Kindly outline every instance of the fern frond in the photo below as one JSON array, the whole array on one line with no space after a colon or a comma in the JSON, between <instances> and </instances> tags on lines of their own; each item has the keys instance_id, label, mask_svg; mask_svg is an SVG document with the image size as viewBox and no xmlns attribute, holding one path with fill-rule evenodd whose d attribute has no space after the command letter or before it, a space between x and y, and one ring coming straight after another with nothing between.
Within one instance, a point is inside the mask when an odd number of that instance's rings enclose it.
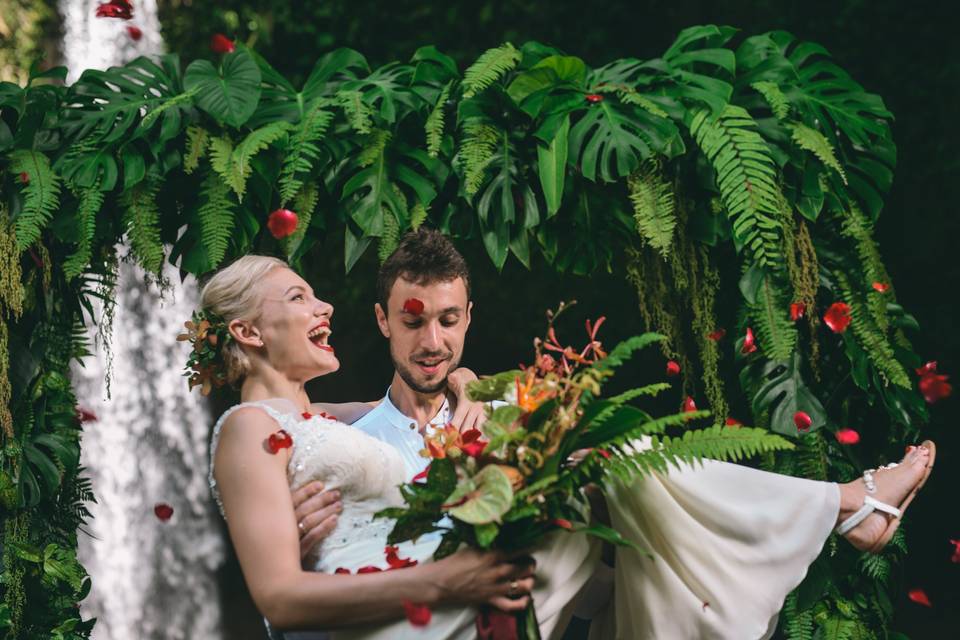
<instances>
[{"instance_id":1,"label":"fern frond","mask_svg":"<svg viewBox=\"0 0 960 640\"><path fill-rule=\"evenodd\" d=\"M19 251L17 245L14 226L9 219L6 202L0 200L0 326L3 322L2 318L8 313L17 319L22 314L25 291L22 282L22 270ZM5 366L4 354L0 353L0 368ZM3 411L5 406L4 401L0 397L0 415ZM3 385L4 375L0 372L0 389Z\"/></svg>"},{"instance_id":2,"label":"fern frond","mask_svg":"<svg viewBox=\"0 0 960 640\"><path fill-rule=\"evenodd\" d=\"M229 173L231 160L234 148L233 142L225 135L211 139L209 144L210 162L214 171L222 176L225 181Z\"/></svg>"},{"instance_id":3,"label":"fern frond","mask_svg":"<svg viewBox=\"0 0 960 640\"><path fill-rule=\"evenodd\" d=\"M318 101L307 110L290 139L290 143L286 151L278 181L281 200L283 206L299 192L304 180L297 175L309 174L321 153L318 143L322 140L333 118L333 113L323 108L327 103Z\"/></svg>"},{"instance_id":4,"label":"fern frond","mask_svg":"<svg viewBox=\"0 0 960 640\"><path fill-rule=\"evenodd\" d=\"M91 187L80 189L78 195L78 205L75 215L78 221L78 230L77 247L74 253L65 260L62 268L67 278L72 279L84 272L90 263L93 239L95 234L97 215L102 207L104 199L104 193L99 191L99 183Z\"/></svg>"},{"instance_id":5,"label":"fern frond","mask_svg":"<svg viewBox=\"0 0 960 640\"><path fill-rule=\"evenodd\" d=\"M380 263L383 264L392 254L398 245L400 236L400 228L396 216L389 210L385 208L383 214L383 232L379 239L378 248L378 255Z\"/></svg>"},{"instance_id":6,"label":"fern frond","mask_svg":"<svg viewBox=\"0 0 960 640\"><path fill-rule=\"evenodd\" d=\"M812 610L798 611L798 605L799 597L797 591L793 591L787 597L784 604L783 615L783 630L787 640L813 640L814 628L814 620Z\"/></svg>"},{"instance_id":7,"label":"fern frond","mask_svg":"<svg viewBox=\"0 0 960 640\"><path fill-rule=\"evenodd\" d=\"M192 125L187 128L186 133L187 142L183 160L183 169L186 174L191 174L199 166L199 162L204 156L210 141L210 135L208 131L199 125Z\"/></svg>"},{"instance_id":8,"label":"fern frond","mask_svg":"<svg viewBox=\"0 0 960 640\"><path fill-rule=\"evenodd\" d=\"M438 97L437 101L434 106L425 122L425 129L428 155L434 158L438 156L443 137L445 125L445 109L454 81L450 80L444 87Z\"/></svg>"},{"instance_id":9,"label":"fern frond","mask_svg":"<svg viewBox=\"0 0 960 640\"><path fill-rule=\"evenodd\" d=\"M892 291L885 294L873 290L870 285L875 282L885 283L892 287L892 282L884 264L877 245L873 237L873 225L856 205L852 205L844 214L841 223L841 234L853 240L863 271L864 287L869 309L874 321L882 332L886 332L889 326L887 311L887 301L892 298Z\"/></svg>"},{"instance_id":10,"label":"fern frond","mask_svg":"<svg viewBox=\"0 0 960 640\"><path fill-rule=\"evenodd\" d=\"M485 123L474 121L469 121L464 126L464 134L459 152L459 161L464 170L465 190L468 195L476 195L483 183L485 169L495 154L500 138L500 132L495 126Z\"/></svg>"},{"instance_id":11,"label":"fern frond","mask_svg":"<svg viewBox=\"0 0 960 640\"><path fill-rule=\"evenodd\" d=\"M822 640L854 640L854 634L858 626L857 621L836 617L830 617L821 623L818 629L818 638L822 638Z\"/></svg>"},{"instance_id":12,"label":"fern frond","mask_svg":"<svg viewBox=\"0 0 960 640\"><path fill-rule=\"evenodd\" d=\"M781 240L783 233L781 215L783 196L777 183L777 166L766 143L756 130L756 123L745 109L728 104L719 116L712 116L710 110L704 109L695 114L690 125L690 131L717 173L717 182L725 209L732 222L734 232L743 246L742 250L748 252L756 263L772 270L780 269L782 261Z\"/></svg>"},{"instance_id":13,"label":"fern frond","mask_svg":"<svg viewBox=\"0 0 960 640\"><path fill-rule=\"evenodd\" d=\"M149 177L121 195L119 201L124 210L123 219L133 252L142 268L149 273L159 274L163 264L164 252L160 234L160 214L156 199L160 186L160 180L155 177Z\"/></svg>"},{"instance_id":14,"label":"fern frond","mask_svg":"<svg viewBox=\"0 0 960 640\"><path fill-rule=\"evenodd\" d=\"M158 106L148 111L144 117L140 125L141 129L148 129L166 110L188 104L192 104L193 98L200 89L194 88L167 99Z\"/></svg>"},{"instance_id":15,"label":"fern frond","mask_svg":"<svg viewBox=\"0 0 960 640\"><path fill-rule=\"evenodd\" d=\"M594 91L598 93L616 93L621 102L639 107L654 115L665 118L669 118L669 114L653 101L639 93L635 88L625 85L603 85L594 87Z\"/></svg>"},{"instance_id":16,"label":"fern frond","mask_svg":"<svg viewBox=\"0 0 960 640\"><path fill-rule=\"evenodd\" d=\"M797 331L794 323L789 320L788 313L789 304L772 284L770 277L766 276L757 294L756 303L748 306L750 316L754 321L752 327L758 336L761 349L771 360L787 360L793 352L797 341Z\"/></svg>"},{"instance_id":17,"label":"fern frond","mask_svg":"<svg viewBox=\"0 0 960 640\"><path fill-rule=\"evenodd\" d=\"M372 114L372 110L363 100L363 96L362 92L354 90L344 90L338 92L336 96L336 102L343 110L348 122L356 133L364 135L370 133L373 127Z\"/></svg>"},{"instance_id":18,"label":"fern frond","mask_svg":"<svg viewBox=\"0 0 960 640\"><path fill-rule=\"evenodd\" d=\"M377 129L365 137L363 147L357 156L357 161L360 167L367 167L378 161L383 153L386 146L392 137L392 135L389 131L381 129Z\"/></svg>"},{"instance_id":19,"label":"fern frond","mask_svg":"<svg viewBox=\"0 0 960 640\"><path fill-rule=\"evenodd\" d=\"M818 432L804 434L800 437L796 452L797 464L800 473L803 477L814 480L826 481L828 476L828 462L826 442Z\"/></svg>"},{"instance_id":20,"label":"fern frond","mask_svg":"<svg viewBox=\"0 0 960 640\"><path fill-rule=\"evenodd\" d=\"M782 120L789 115L790 105L788 100L779 87L777 83L766 81L759 81L750 84L764 99L770 107L774 115L778 120Z\"/></svg>"},{"instance_id":21,"label":"fern frond","mask_svg":"<svg viewBox=\"0 0 960 640\"><path fill-rule=\"evenodd\" d=\"M859 565L862 572L868 577L879 582L884 583L889 579L891 572L891 564L889 559L885 556L880 554L864 553L860 558Z\"/></svg>"},{"instance_id":22,"label":"fern frond","mask_svg":"<svg viewBox=\"0 0 960 640\"><path fill-rule=\"evenodd\" d=\"M868 358L885 381L907 389L912 387L911 381L902 364L897 360L896 355L884 331L878 327L873 316L865 310L862 298L852 288L845 274L838 272L834 272L841 297L850 308L851 326L855 336L867 354Z\"/></svg>"},{"instance_id":23,"label":"fern frond","mask_svg":"<svg viewBox=\"0 0 960 640\"><path fill-rule=\"evenodd\" d=\"M668 257L673 243L673 235L677 223L673 190L671 185L662 178L659 163L654 160L646 160L639 169L628 177L627 182L629 197L633 206L636 225L640 234L652 248L656 249L664 258Z\"/></svg>"},{"instance_id":24,"label":"fern frond","mask_svg":"<svg viewBox=\"0 0 960 640\"><path fill-rule=\"evenodd\" d=\"M230 188L216 173L210 172L201 186L201 198L202 204L198 207L197 212L200 223L201 239L210 260L212 267L216 267L224 259L234 224L234 204L230 197Z\"/></svg>"},{"instance_id":25,"label":"fern frond","mask_svg":"<svg viewBox=\"0 0 960 640\"><path fill-rule=\"evenodd\" d=\"M24 175L28 181L23 188L24 200L23 206L14 223L18 251L22 251L38 240L44 227L48 224L59 205L61 182L59 177L53 170L47 157L42 152L27 150L15 150L9 154L10 172L17 175Z\"/></svg>"},{"instance_id":26,"label":"fern frond","mask_svg":"<svg viewBox=\"0 0 960 640\"><path fill-rule=\"evenodd\" d=\"M487 50L465 71L462 83L464 98L470 98L484 90L516 66L521 58L521 53L509 42L498 47Z\"/></svg>"},{"instance_id":27,"label":"fern frond","mask_svg":"<svg viewBox=\"0 0 960 640\"><path fill-rule=\"evenodd\" d=\"M411 219L410 223L412 231L417 231L421 225L425 222L428 216L428 212L426 208L422 203L417 201L410 210Z\"/></svg>"},{"instance_id":28,"label":"fern frond","mask_svg":"<svg viewBox=\"0 0 960 640\"><path fill-rule=\"evenodd\" d=\"M799 122L793 122L786 125L791 132L792 139L798 147L814 154L824 165L833 169L839 174L844 184L847 184L847 178L844 169L837 159L833 147L822 133Z\"/></svg>"},{"instance_id":29,"label":"fern frond","mask_svg":"<svg viewBox=\"0 0 960 640\"><path fill-rule=\"evenodd\" d=\"M312 216L319 199L319 190L317 185L311 182L303 186L293 199L293 207L298 217L298 222L294 233L284 240L284 246L288 257L292 256L301 243L312 220Z\"/></svg>"},{"instance_id":30,"label":"fern frond","mask_svg":"<svg viewBox=\"0 0 960 640\"><path fill-rule=\"evenodd\" d=\"M249 133L236 147L231 155L228 171L226 175L221 174L237 195L238 200L242 201L246 183L252 171L251 162L255 155L286 135L292 125L285 121L276 121L267 124Z\"/></svg>"}]
</instances>

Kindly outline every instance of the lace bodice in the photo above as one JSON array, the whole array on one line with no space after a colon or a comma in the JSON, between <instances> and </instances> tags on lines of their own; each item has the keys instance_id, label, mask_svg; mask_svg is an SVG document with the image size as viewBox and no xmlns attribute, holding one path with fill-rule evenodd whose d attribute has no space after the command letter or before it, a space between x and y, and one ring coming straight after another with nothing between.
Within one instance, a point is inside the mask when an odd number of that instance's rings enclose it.
<instances>
[{"instance_id":1,"label":"lace bodice","mask_svg":"<svg viewBox=\"0 0 960 640\"><path fill-rule=\"evenodd\" d=\"M326 560L356 539L360 531L365 540L373 542L382 550L381 542L393 527L393 520L373 519L373 514L386 507L402 504L398 487L404 480L404 465L397 451L390 446L347 424L316 415L304 420L298 415L282 412L263 402L249 402L230 407L218 420L213 431L209 480L212 492L222 515L223 509L213 472L213 462L222 427L229 415L243 407L259 407L271 416L293 439L292 453L287 468L287 477L292 491L314 480L322 481L326 489L339 489L343 506L336 529L319 547L314 555L307 559L314 569L323 570L321 559Z\"/></svg>"}]
</instances>

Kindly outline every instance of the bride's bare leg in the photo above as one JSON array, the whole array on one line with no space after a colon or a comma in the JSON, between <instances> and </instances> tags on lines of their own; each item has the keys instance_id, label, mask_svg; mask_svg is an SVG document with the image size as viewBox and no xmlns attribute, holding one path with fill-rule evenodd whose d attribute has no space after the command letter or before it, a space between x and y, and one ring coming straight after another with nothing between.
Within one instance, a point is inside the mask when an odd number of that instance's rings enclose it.
<instances>
[{"instance_id":1,"label":"bride's bare leg","mask_svg":"<svg viewBox=\"0 0 960 640\"><path fill-rule=\"evenodd\" d=\"M870 495L877 500L896 507L913 489L923 474L929 460L929 451L923 447L910 447L899 465L891 469L880 469L875 474L876 491ZM858 549L868 549L877 541L887 528L889 517L876 511L844 536ZM840 485L841 497L837 523L846 519L862 506L864 497L867 493L863 480L858 480Z\"/></svg>"}]
</instances>

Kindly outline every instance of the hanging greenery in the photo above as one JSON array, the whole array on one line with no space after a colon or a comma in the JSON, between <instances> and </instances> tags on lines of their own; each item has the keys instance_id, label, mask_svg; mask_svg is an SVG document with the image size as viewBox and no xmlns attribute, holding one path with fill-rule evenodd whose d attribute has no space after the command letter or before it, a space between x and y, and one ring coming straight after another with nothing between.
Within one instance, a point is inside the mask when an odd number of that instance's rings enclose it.
<instances>
[{"instance_id":1,"label":"hanging greenery","mask_svg":"<svg viewBox=\"0 0 960 640\"><path fill-rule=\"evenodd\" d=\"M242 46L216 60L140 59L105 71L86 70L75 84L63 87L64 68L33 72L25 86L0 82L0 405L0 496L5 516L0 627L10 638L85 638L92 626L74 608L90 585L75 558L76 530L88 516L83 505L93 498L79 468L80 423L67 379L69 360L87 353L81 328L93 318L92 298L104 299L108 326L120 243L126 239L133 258L157 277L164 259L196 277L250 251L284 254L295 268L329 234L342 236L347 270L374 244L382 259L404 231L426 224L458 237L480 241L498 269L512 256L525 265L578 274L617 270L635 284L643 323L668 337L662 348L683 376L679 392L714 413L712 429L722 428L730 406L739 419L800 440L801 447L766 463L782 471L829 480L848 480L860 472L832 433L845 426L862 430L859 460L881 463L917 437L928 411L908 372L921 364L904 332L919 329L899 304L871 232L891 182L896 156L885 105L836 66L825 49L781 31L736 39L733 28L708 25L686 29L659 59L624 58L596 68L539 42L491 48L462 73L454 61L430 45L417 50L410 61L371 69L361 53L342 48L321 56L302 86L294 86L255 52ZM883 637L893 616L887 591L905 548L901 538L878 560L832 543L785 609L783 628L788 637ZM851 328L818 320L834 302L847 306Z\"/></svg>"}]
</instances>

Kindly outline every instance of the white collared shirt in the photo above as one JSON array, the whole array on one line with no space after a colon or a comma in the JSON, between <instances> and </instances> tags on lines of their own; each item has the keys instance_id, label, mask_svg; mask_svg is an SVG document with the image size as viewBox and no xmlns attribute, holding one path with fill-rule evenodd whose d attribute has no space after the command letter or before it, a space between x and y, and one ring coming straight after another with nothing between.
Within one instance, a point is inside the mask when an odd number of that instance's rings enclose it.
<instances>
[{"instance_id":1,"label":"white collared shirt","mask_svg":"<svg viewBox=\"0 0 960 640\"><path fill-rule=\"evenodd\" d=\"M360 429L372 436L393 446L399 453L404 463L408 482L430 463L430 458L421 456L419 452L425 448L424 437L419 431L417 422L401 412L390 400L390 388L377 407L351 425ZM425 435L432 435L437 428L442 427L450 421L452 414L449 402L445 397L443 404L438 412L425 427Z\"/></svg>"}]
</instances>

